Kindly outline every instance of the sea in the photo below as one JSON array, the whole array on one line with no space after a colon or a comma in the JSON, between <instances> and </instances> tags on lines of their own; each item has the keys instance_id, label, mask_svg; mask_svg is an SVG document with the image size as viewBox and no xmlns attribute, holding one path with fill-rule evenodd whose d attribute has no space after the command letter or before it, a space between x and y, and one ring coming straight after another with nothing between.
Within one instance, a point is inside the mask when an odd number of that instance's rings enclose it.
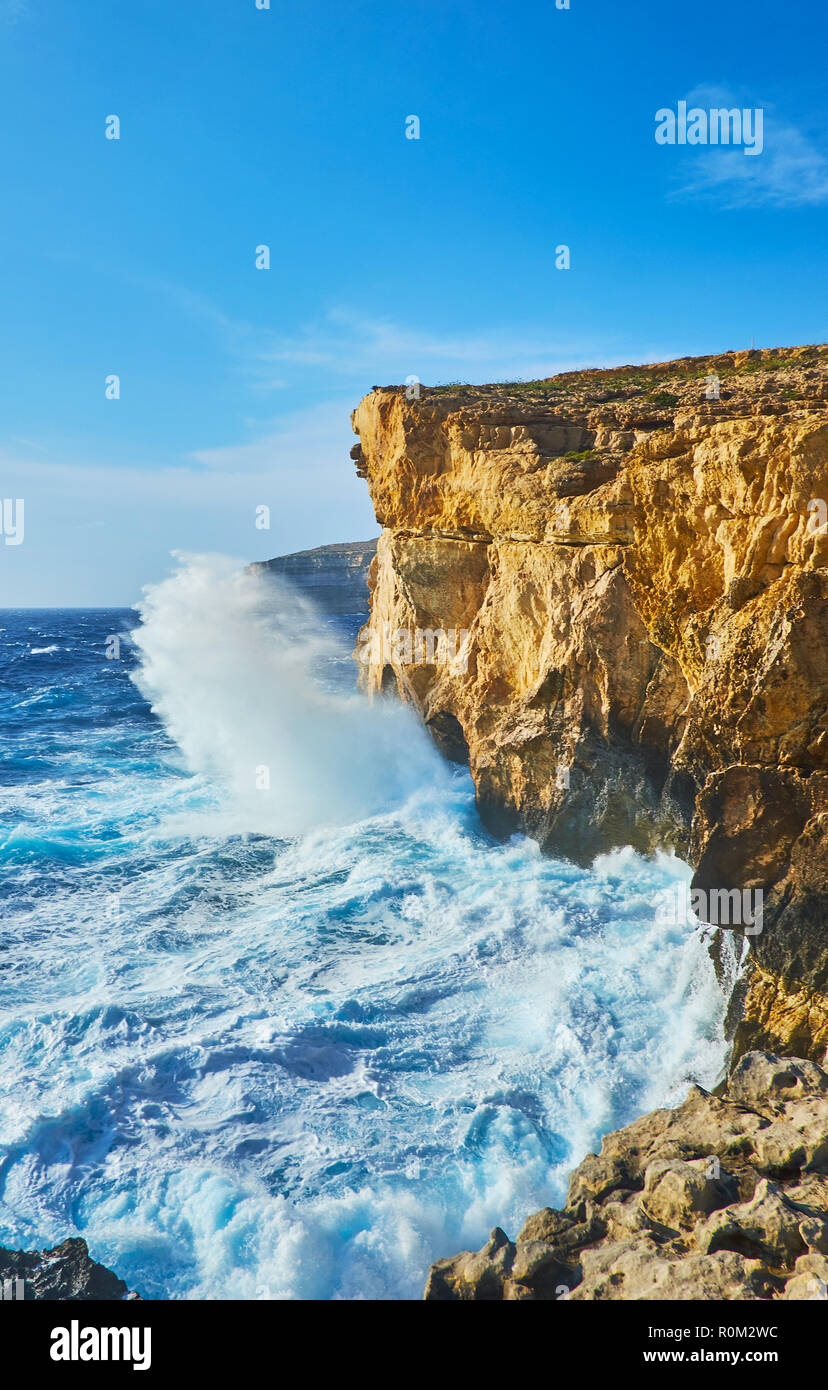
<instances>
[{"instance_id":1,"label":"sea","mask_svg":"<svg viewBox=\"0 0 828 1390\"><path fill-rule=\"evenodd\" d=\"M0 1246L40 1250L74 1235L146 1299L420 1299L431 1261L482 1245L496 1224L513 1238L530 1212L565 1201L569 1171L611 1131L653 1107L679 1104L693 1081L711 1088L725 1066L724 994L711 961L709 930L663 911L691 870L678 858L616 849L585 869L543 854L529 837L496 842L479 821L469 770L445 763L410 709L388 697L371 701L357 691L352 648L361 617L328 619L291 588L216 556L185 557L132 608L0 611Z\"/></svg>"}]
</instances>

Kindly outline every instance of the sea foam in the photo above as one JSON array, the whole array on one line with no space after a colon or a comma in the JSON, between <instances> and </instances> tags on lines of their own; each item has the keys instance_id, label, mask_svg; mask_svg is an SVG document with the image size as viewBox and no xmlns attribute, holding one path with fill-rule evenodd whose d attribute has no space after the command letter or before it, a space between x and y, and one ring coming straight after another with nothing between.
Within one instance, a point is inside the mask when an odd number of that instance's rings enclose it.
<instances>
[{"instance_id":1,"label":"sea foam","mask_svg":"<svg viewBox=\"0 0 828 1390\"><path fill-rule=\"evenodd\" d=\"M545 856L524 836L495 844L478 822L469 773L443 765L409 710L333 688L348 648L302 600L218 559L198 558L146 595L134 676L156 715L136 695L125 670L94 655L117 623L111 614L65 617L67 683L78 699L45 710L41 760L11 800L17 818L0 853L5 908L0 1051L1 1244L42 1247L77 1232L140 1293L154 1298L416 1298L432 1259L481 1244L496 1223L513 1235L529 1211L563 1200L569 1170L608 1131L654 1105L678 1102L692 1079L710 1087L722 1072L724 1004L703 935L663 912L689 869L675 858L615 851L586 871ZM256 790L255 768L271 768L269 795ZM76 723L78 702L96 718Z\"/></svg>"}]
</instances>

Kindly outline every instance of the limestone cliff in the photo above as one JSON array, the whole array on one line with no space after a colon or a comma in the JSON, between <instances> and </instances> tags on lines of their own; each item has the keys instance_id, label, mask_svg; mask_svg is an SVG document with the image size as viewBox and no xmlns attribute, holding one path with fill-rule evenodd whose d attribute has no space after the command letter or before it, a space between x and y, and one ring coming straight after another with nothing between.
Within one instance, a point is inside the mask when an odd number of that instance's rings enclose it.
<instances>
[{"instance_id":1,"label":"limestone cliff","mask_svg":"<svg viewBox=\"0 0 828 1390\"><path fill-rule=\"evenodd\" d=\"M523 828L549 850L584 862L610 846L673 847L692 862L699 892L762 891L762 929L752 935L747 995L734 1002L736 1056L757 1047L821 1060L828 1037L828 348L799 347L570 374L528 384L428 389L377 388L354 411L356 470L367 480L382 532L371 572L372 607L361 680L371 690L393 686L416 707L448 755L469 760L482 816L497 833ZM387 636L409 630L467 630L467 660L415 662Z\"/></svg>"},{"instance_id":2,"label":"limestone cliff","mask_svg":"<svg viewBox=\"0 0 828 1390\"><path fill-rule=\"evenodd\" d=\"M250 570L278 575L287 579L310 597L327 615L356 615L368 612L368 578L370 566L376 552L376 539L365 542L348 542L322 546L251 564Z\"/></svg>"}]
</instances>

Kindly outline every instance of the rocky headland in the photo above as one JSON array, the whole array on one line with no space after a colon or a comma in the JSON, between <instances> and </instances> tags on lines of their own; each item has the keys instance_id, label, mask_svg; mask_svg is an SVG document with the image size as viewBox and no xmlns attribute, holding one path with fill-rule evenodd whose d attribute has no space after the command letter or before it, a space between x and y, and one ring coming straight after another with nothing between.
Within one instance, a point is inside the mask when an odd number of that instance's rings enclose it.
<instances>
[{"instance_id":1,"label":"rocky headland","mask_svg":"<svg viewBox=\"0 0 828 1390\"><path fill-rule=\"evenodd\" d=\"M367 614L369 601L368 580L370 567L376 552L376 539L365 542L348 542L322 546L251 564L249 570L283 577L307 595L326 615L338 616Z\"/></svg>"},{"instance_id":2,"label":"rocky headland","mask_svg":"<svg viewBox=\"0 0 828 1390\"><path fill-rule=\"evenodd\" d=\"M356 469L367 481L382 533L371 569L371 617L361 647L363 688L396 691L416 708L447 756L469 762L482 818L497 835L523 829L547 850L587 864L598 853L629 843L644 853L671 847L694 867L693 892L705 902L761 901L759 919L707 919L747 936L750 955L731 1002L732 1066L755 1051L820 1063L828 1043L828 347L805 346L564 374L544 381L504 385L374 389L353 412ZM466 633L463 661L417 660L392 635L414 630Z\"/></svg>"}]
</instances>

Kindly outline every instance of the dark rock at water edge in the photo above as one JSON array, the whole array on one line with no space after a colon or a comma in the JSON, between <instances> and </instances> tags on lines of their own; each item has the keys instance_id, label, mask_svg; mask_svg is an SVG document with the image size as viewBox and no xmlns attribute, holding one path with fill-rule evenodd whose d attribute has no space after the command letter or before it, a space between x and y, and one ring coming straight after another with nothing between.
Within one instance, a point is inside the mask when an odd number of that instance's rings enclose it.
<instances>
[{"instance_id":1,"label":"dark rock at water edge","mask_svg":"<svg viewBox=\"0 0 828 1390\"><path fill-rule=\"evenodd\" d=\"M0 1291L4 1300L45 1301L118 1301L139 1299L140 1295L130 1292L125 1282L110 1270L91 1258L85 1240L75 1236L50 1249L41 1251L14 1251L0 1247Z\"/></svg>"}]
</instances>

